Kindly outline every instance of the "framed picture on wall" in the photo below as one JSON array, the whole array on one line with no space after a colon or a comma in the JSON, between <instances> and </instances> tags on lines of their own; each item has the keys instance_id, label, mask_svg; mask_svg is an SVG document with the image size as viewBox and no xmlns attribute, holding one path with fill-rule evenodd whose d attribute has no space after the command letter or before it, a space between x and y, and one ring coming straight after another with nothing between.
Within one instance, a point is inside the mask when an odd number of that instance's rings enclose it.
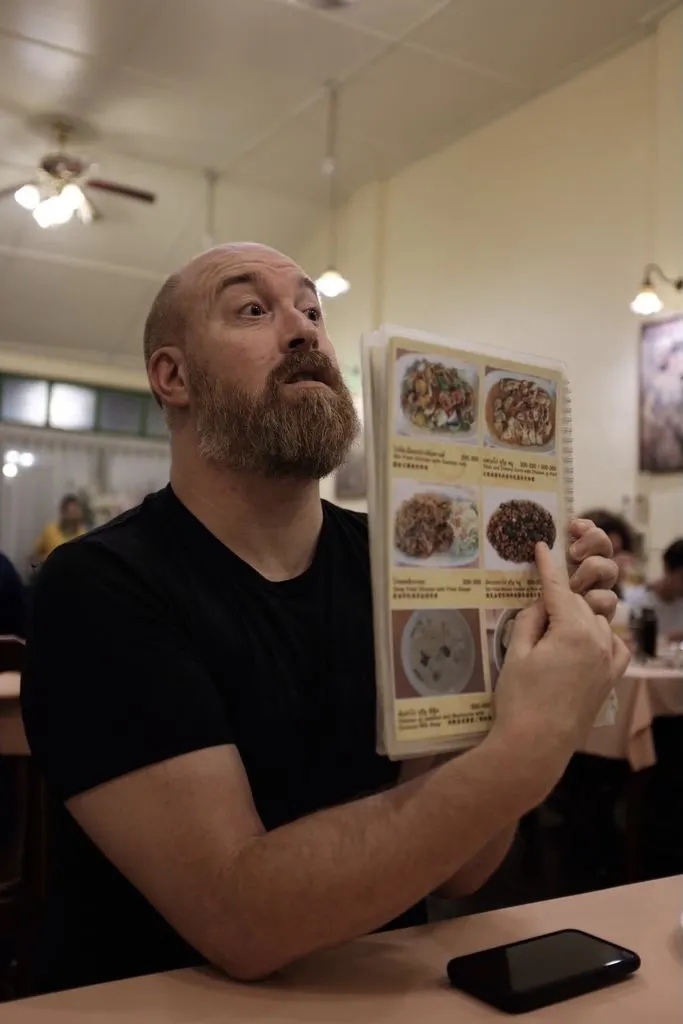
<instances>
[{"instance_id":1,"label":"framed picture on wall","mask_svg":"<svg viewBox=\"0 0 683 1024\"><path fill-rule=\"evenodd\" d=\"M648 473L670 473L683 472L683 314L668 319L645 324L642 328L640 350L640 471Z\"/></svg>"}]
</instances>

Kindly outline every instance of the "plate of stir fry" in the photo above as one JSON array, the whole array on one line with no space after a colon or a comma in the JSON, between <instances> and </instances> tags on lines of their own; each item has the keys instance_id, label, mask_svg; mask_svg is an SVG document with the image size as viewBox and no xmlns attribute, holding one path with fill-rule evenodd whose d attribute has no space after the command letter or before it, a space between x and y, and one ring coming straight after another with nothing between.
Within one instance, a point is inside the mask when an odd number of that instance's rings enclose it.
<instances>
[{"instance_id":1,"label":"plate of stir fry","mask_svg":"<svg viewBox=\"0 0 683 1024\"><path fill-rule=\"evenodd\" d=\"M421 434L462 435L459 440L471 440L476 443L477 421L478 374L475 367L444 358L432 359L407 353L397 361L398 387L400 408L397 425L399 432L403 434Z\"/></svg>"}]
</instances>

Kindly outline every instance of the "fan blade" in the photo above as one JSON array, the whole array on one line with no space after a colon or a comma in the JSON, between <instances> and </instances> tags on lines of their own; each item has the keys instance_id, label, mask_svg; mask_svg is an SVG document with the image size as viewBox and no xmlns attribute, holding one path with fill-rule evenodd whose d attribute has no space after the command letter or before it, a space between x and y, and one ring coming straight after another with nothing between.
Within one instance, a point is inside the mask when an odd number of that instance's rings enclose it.
<instances>
[{"instance_id":1,"label":"fan blade","mask_svg":"<svg viewBox=\"0 0 683 1024\"><path fill-rule=\"evenodd\" d=\"M156 200L156 195L151 192L115 183L100 179L89 179L86 183L87 187L104 191L124 197L133 199L153 204Z\"/></svg>"},{"instance_id":2,"label":"fan blade","mask_svg":"<svg viewBox=\"0 0 683 1024\"><path fill-rule=\"evenodd\" d=\"M23 181L22 183L0 189L0 200L17 192L19 188L24 187L22 186L29 183Z\"/></svg>"}]
</instances>

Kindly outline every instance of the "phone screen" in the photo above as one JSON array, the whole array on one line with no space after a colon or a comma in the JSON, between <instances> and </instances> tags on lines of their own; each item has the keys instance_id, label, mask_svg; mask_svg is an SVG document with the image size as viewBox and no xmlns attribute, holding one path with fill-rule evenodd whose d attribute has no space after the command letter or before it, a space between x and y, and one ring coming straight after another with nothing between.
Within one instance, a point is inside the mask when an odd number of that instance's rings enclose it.
<instances>
[{"instance_id":1,"label":"phone screen","mask_svg":"<svg viewBox=\"0 0 683 1024\"><path fill-rule=\"evenodd\" d=\"M606 984L637 969L640 960L634 953L581 931L565 930L518 943L487 950L452 960L448 966L449 979L453 985L498 1006L526 998L531 994L545 993L548 998L538 1000L537 1006Z\"/></svg>"}]
</instances>

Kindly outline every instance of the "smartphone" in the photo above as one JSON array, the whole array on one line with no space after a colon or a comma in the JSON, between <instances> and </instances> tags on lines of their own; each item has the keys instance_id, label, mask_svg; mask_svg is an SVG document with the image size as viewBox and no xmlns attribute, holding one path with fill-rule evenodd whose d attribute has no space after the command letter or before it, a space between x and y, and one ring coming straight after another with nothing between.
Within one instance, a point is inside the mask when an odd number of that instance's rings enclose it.
<instances>
[{"instance_id":1,"label":"smartphone","mask_svg":"<svg viewBox=\"0 0 683 1024\"><path fill-rule=\"evenodd\" d=\"M507 945L452 959L446 967L451 985L507 1013L516 1014L535 1010L594 990L625 978L640 968L640 959L636 953L579 930L563 930Z\"/></svg>"}]
</instances>

